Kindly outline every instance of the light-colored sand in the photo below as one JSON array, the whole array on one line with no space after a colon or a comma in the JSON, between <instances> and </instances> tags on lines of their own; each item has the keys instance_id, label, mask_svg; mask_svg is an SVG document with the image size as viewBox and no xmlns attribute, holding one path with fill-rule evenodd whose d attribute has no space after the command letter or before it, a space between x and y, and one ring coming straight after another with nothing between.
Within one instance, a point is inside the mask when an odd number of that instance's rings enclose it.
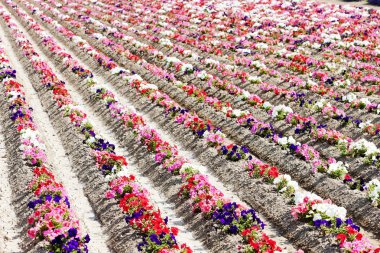
<instances>
[{"instance_id":1,"label":"light-colored sand","mask_svg":"<svg viewBox=\"0 0 380 253\"><path fill-rule=\"evenodd\" d=\"M3 132L3 127L0 121L0 252L9 253L11 252L16 253L22 252L19 246L21 241L20 236L21 231L17 226L18 219L17 218L14 210L11 204L12 200L12 194L11 187L8 180L9 174L11 172L7 164L6 148L5 146Z\"/></svg>"}]
</instances>

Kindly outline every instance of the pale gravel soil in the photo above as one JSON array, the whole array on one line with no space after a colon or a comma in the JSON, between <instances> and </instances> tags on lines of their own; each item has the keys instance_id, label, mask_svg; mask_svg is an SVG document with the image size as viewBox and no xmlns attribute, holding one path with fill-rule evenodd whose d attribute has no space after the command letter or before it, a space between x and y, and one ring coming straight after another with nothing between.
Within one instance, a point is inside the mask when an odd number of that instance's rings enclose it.
<instances>
[{"instance_id":1,"label":"pale gravel soil","mask_svg":"<svg viewBox=\"0 0 380 253\"><path fill-rule=\"evenodd\" d=\"M39 134L46 146L46 154L50 163L54 169L53 172L58 181L62 183L68 195L71 206L80 222L84 234L89 233L91 238L89 245L90 252L96 252L103 253L111 252L106 245L107 236L104 234L102 226L96 218L89 202L83 191L83 186L78 180L74 172L74 168L69 160L66 156L62 144L50 122L47 114L43 109L37 95L32 86L23 68L11 50L6 50L8 56L10 60L10 64L17 72L17 80L24 85L24 90L27 102L33 109L33 117ZM5 37L1 27L0 29L3 40L2 45L7 49L11 48L8 38Z\"/></svg>"},{"instance_id":2,"label":"pale gravel soil","mask_svg":"<svg viewBox=\"0 0 380 253\"><path fill-rule=\"evenodd\" d=\"M163 217L168 216L169 218L169 225L175 226L179 229L180 233L178 237L181 243L185 243L197 252L206 252L202 245L198 242L187 228L185 223L181 219L177 217L173 210L173 205L169 204L167 200L158 190L153 187L151 182L139 172L136 164L128 163L128 171L136 176L137 180L149 191L151 199L161 211ZM125 156L126 151L125 150L116 139L114 134L111 130L99 117L95 116L94 109L84 102L82 97L70 83L66 81L66 87L70 93L73 100L86 112L88 120L91 122L98 133L116 146L116 153ZM60 80L65 80L59 70L55 68L52 60L43 53L25 30L15 18L15 22L25 34L39 55L43 57L43 58L53 70ZM92 227L89 223L86 227L89 231L90 236L93 242L106 241L107 237L97 231L92 232L92 228L100 227L100 225ZM59 139L54 132L54 137L47 131L52 131L54 128L49 124L45 129L45 136L52 136L44 143L54 143L59 142ZM65 175L67 185L64 186L67 191L75 185L69 180L74 180L79 184L80 184L74 173L72 171L69 179L66 174L62 172L62 176ZM34 91L33 95L36 103L38 102L41 113L43 110ZM93 249L98 249L100 250L95 252L109 252L96 245ZM79 208L77 212L79 217L83 215L82 212L87 209ZM64 158L66 161L65 153L61 153L59 157ZM54 167L67 167L63 164L58 164ZM95 221L95 215L93 212L90 216ZM45 120L49 121L46 114ZM84 196L83 190L82 192L80 195ZM93 234L100 235L95 237ZM26 76L23 81L27 80ZM42 121L40 124L45 125ZM38 121L35 116L36 123ZM71 196L70 200L74 198Z\"/></svg>"},{"instance_id":3,"label":"pale gravel soil","mask_svg":"<svg viewBox=\"0 0 380 253\"><path fill-rule=\"evenodd\" d=\"M12 192L8 176L10 172L11 174L10 168L7 163L6 147L4 141L4 132L3 127L0 121L0 252L10 252L17 253L22 252L19 246L21 241L20 239L21 233L21 229L17 225L18 220L15 213L14 209L11 204L13 200L12 199Z\"/></svg>"}]
</instances>

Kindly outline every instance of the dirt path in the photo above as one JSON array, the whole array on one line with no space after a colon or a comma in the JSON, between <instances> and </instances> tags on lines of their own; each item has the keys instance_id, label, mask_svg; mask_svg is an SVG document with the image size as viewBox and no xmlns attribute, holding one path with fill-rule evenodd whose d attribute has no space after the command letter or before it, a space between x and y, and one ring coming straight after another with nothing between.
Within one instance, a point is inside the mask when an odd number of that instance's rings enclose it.
<instances>
[{"instance_id":1,"label":"dirt path","mask_svg":"<svg viewBox=\"0 0 380 253\"><path fill-rule=\"evenodd\" d=\"M17 227L17 218L14 210L11 205L12 199L12 192L11 187L9 183L8 176L10 172L8 167L4 139L2 122L0 122L0 187L0 252L9 252L18 253L22 252L19 246L20 242L21 242L20 237L21 230ZM4 95L2 93L0 96Z\"/></svg>"}]
</instances>

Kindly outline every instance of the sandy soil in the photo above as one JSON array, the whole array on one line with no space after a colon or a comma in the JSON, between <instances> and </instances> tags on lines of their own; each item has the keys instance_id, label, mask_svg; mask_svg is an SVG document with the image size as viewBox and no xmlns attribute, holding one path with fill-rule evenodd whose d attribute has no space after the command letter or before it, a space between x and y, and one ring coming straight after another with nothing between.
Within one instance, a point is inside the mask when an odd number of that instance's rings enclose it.
<instances>
[{"instance_id":1,"label":"sandy soil","mask_svg":"<svg viewBox=\"0 0 380 253\"><path fill-rule=\"evenodd\" d=\"M19 246L20 242L21 231L17 226L17 218L13 208L11 205L12 199L12 194L11 187L8 180L8 176L10 172L7 162L7 159L4 141L3 130L2 122L0 122L0 185L0 252L22 252Z\"/></svg>"}]
</instances>

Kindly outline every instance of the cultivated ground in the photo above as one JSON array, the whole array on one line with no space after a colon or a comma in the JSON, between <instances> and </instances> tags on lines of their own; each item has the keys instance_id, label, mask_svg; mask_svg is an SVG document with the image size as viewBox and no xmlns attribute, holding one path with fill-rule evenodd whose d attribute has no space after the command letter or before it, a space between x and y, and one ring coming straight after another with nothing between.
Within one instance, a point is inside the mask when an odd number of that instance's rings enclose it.
<instances>
[{"instance_id":1,"label":"cultivated ground","mask_svg":"<svg viewBox=\"0 0 380 253\"><path fill-rule=\"evenodd\" d=\"M380 13L366 8L380 9L362 2L324 1L333 5L307 1L211 1L158 1L0 0L0 252L202 252L380 252L380 157L379 124L380 46L379 31Z\"/></svg>"}]
</instances>

